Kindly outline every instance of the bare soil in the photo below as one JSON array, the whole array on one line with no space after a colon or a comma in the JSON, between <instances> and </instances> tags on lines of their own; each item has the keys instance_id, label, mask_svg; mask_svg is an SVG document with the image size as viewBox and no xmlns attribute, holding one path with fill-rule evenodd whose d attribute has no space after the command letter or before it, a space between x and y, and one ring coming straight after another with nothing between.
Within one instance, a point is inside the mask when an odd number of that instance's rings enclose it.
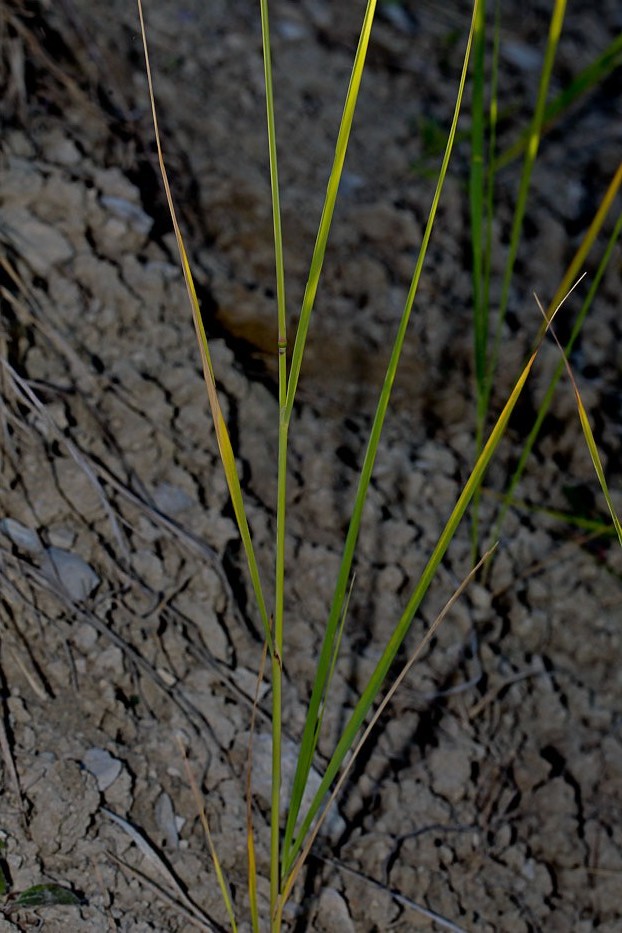
<instances>
[{"instance_id":1,"label":"bare soil","mask_svg":"<svg viewBox=\"0 0 622 933\"><path fill-rule=\"evenodd\" d=\"M204 799L214 839L241 913L246 911L244 766L261 645L259 627L213 434L191 321L155 159L136 9L124 0L5 0L1 5L0 324L0 635L0 825L4 869L15 891L55 880L83 896L83 907L42 908L0 919L0 931L44 921L46 931L183 931L197 926L199 909L217 929L228 927L183 759L185 754ZM606 511L582 437L570 386L562 382L502 537L491 577L470 587L381 721L309 863L286 919L292 931L616 931L622 923L621 555L613 540L560 519L557 512L606 521ZM367 429L414 263L439 161L436 140L449 123L468 23L464 4L381 4L292 429L285 705L288 759L295 754ZM188 242L264 579L273 559L276 441L274 280L258 3L153 0L145 4L165 151ZM474 416L466 147L459 143L446 189L367 509L348 621L318 762L322 765L412 590L474 461ZM364 4L281 0L271 5L289 307L299 307ZM495 407L505 399L539 325L533 290L546 302L553 294L619 163L622 149L620 70L553 127L542 144L503 340ZM617 248L572 359L618 507L622 477L620 280L622 257ZM548 4L503 4L500 145L512 143L534 104ZM600 53L622 27L616 1L569 9L553 85L559 89ZM559 357L546 345L486 486L481 519L488 534L497 503ZM400 655L403 661L471 566L467 526L454 541ZM260 870L265 873L270 694L263 685L255 746L255 794ZM501 269L519 174L516 161L499 174L496 268ZM604 248L604 239L587 262L588 277L558 326L567 335Z\"/></svg>"}]
</instances>

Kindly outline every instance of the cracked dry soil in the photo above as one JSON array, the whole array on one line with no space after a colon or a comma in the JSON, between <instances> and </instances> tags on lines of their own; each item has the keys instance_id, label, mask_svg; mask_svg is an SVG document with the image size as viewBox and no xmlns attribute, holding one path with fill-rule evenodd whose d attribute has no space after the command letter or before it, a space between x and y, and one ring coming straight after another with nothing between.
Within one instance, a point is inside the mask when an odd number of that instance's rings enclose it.
<instances>
[{"instance_id":1,"label":"cracked dry soil","mask_svg":"<svg viewBox=\"0 0 622 933\"><path fill-rule=\"evenodd\" d=\"M157 171L134 5L124 2L5 0L0 9L2 116L0 187L1 328L0 683L4 729L0 815L6 867L15 891L41 881L60 881L85 897L83 907L39 910L47 931L179 931L192 928L188 910L141 846L109 813L129 821L155 847L190 898L219 925L226 922L179 748L180 739L204 796L218 852L242 909L245 897L244 776L251 701L262 646L210 422L190 318ZM608 538L595 539L537 508L605 515L568 386L561 383L488 582L471 586L383 718L312 858L286 919L292 931L402 931L446 928L514 933L621 929L621 555ZM294 754L365 436L432 192L422 129L448 123L467 24L463 7L405 2L380 10L291 436L285 707L286 755ZM273 272L257 3L154 0L145 4L165 148L191 251L224 407L238 456L260 567L268 579L273 554L276 429ZM473 461L473 419L466 155L458 145L370 495L344 645L319 755L325 757L424 565ZM286 255L292 309L301 296L363 4L281 0L272 4ZM510 309L495 405L503 401L539 323L531 292L552 295L621 157L619 72L576 107L543 142ZM620 489L620 249L607 272L573 360L614 494ZM504 8L502 88L509 115L500 127L502 145L513 139L535 93L548 5L524 2ZM601 51L622 26L616 2L572 5L554 79L561 88ZM500 492L558 358L547 345L487 486ZM467 528L459 532L408 638L411 648L470 567ZM265 686L257 723L255 792L260 864L264 869L269 695ZM500 174L498 238L505 243L518 174L515 164ZM492 520L496 499L484 497L483 521ZM34 911L12 916L26 928L38 920Z\"/></svg>"}]
</instances>

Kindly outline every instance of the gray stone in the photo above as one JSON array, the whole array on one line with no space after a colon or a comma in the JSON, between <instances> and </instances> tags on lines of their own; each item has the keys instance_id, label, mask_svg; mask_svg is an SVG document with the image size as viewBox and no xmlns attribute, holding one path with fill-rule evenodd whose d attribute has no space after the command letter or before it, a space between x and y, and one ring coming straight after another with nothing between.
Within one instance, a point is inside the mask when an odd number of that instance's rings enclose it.
<instances>
[{"instance_id":1,"label":"gray stone","mask_svg":"<svg viewBox=\"0 0 622 933\"><path fill-rule=\"evenodd\" d=\"M53 583L60 583L73 600L81 601L87 598L96 588L100 584L100 579L90 565L77 555L56 547L49 547L46 552L41 569L45 576Z\"/></svg>"},{"instance_id":2,"label":"gray stone","mask_svg":"<svg viewBox=\"0 0 622 933\"><path fill-rule=\"evenodd\" d=\"M39 553L43 550L41 542L37 533L33 530L13 519L9 518L5 518L0 521L0 532L10 539L16 547L25 552L33 555Z\"/></svg>"},{"instance_id":3,"label":"gray stone","mask_svg":"<svg viewBox=\"0 0 622 933\"><path fill-rule=\"evenodd\" d=\"M82 762L84 766L96 779L99 790L103 792L111 786L119 775L122 769L122 763L103 748L93 747L88 749L83 755Z\"/></svg>"},{"instance_id":4,"label":"gray stone","mask_svg":"<svg viewBox=\"0 0 622 933\"><path fill-rule=\"evenodd\" d=\"M158 798L155 805L155 817L158 826L165 838L167 847L171 849L176 849L179 845L179 837L176 818L172 801L169 795L164 791Z\"/></svg>"},{"instance_id":5,"label":"gray stone","mask_svg":"<svg viewBox=\"0 0 622 933\"><path fill-rule=\"evenodd\" d=\"M157 508L165 514L174 515L191 507L195 504L194 500L182 489L168 482L163 482L156 487L153 494L154 501Z\"/></svg>"}]
</instances>

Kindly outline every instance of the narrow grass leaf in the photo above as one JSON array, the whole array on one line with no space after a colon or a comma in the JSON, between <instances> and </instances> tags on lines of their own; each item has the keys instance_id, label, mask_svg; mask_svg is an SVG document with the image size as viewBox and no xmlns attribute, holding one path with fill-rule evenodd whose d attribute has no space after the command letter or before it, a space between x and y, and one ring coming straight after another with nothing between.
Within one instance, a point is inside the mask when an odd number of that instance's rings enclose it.
<instances>
[{"instance_id":1,"label":"narrow grass leaf","mask_svg":"<svg viewBox=\"0 0 622 933\"><path fill-rule=\"evenodd\" d=\"M330 693L330 689L340 649L344 627L349 607L352 591L354 584L354 576L353 576L342 611L340 620L333 647L333 651L324 694L318 717L318 724L315 739L317 740L321 731L323 719Z\"/></svg>"},{"instance_id":2,"label":"narrow grass leaf","mask_svg":"<svg viewBox=\"0 0 622 933\"><path fill-rule=\"evenodd\" d=\"M479 211L485 218L484 232L479 231L479 236L484 238L482 259L473 252L474 306L474 343L476 402L475 450L477 455L482 448L488 412L487 380L492 262L495 185L494 159L496 154L496 133L497 129L500 35L500 1L496 0L495 9L490 85L488 150L484 186L481 191L477 188L471 200L471 211ZM472 560L475 564L479 551L479 508L480 490L476 490L473 501L471 519ZM483 160L483 141L475 140L475 153L481 150ZM478 272L475 266L481 264Z\"/></svg>"},{"instance_id":3,"label":"narrow grass leaf","mask_svg":"<svg viewBox=\"0 0 622 933\"><path fill-rule=\"evenodd\" d=\"M311 832L286 881L283 894L283 903L286 901L303 865L307 858L318 833L360 753L370 736L381 716L408 674L427 646L453 606L496 548L496 544L485 553L485 554L460 584L426 632L382 700L356 745Z\"/></svg>"},{"instance_id":4,"label":"narrow grass leaf","mask_svg":"<svg viewBox=\"0 0 622 933\"><path fill-rule=\"evenodd\" d=\"M580 396L573 380L580 418L586 440L596 473L609 509L620 544L622 547L622 528L606 483L604 472L587 414L584 407Z\"/></svg>"},{"instance_id":5,"label":"narrow grass leaf","mask_svg":"<svg viewBox=\"0 0 622 933\"><path fill-rule=\"evenodd\" d=\"M325 254L337 196L348 144L365 63L376 6L376 0L368 0L352 70L339 129L334 158L310 266L309 276L304 293L300 317L297 329L288 383L285 416L286 423L290 420L295 398L309 325Z\"/></svg>"},{"instance_id":6,"label":"narrow grass leaf","mask_svg":"<svg viewBox=\"0 0 622 933\"><path fill-rule=\"evenodd\" d=\"M539 344L525 366L484 447L443 530L413 593L345 728L325 771L324 776L297 835L289 850L290 856L289 870L291 862L299 850L324 797L336 776L348 751L352 746L359 730L379 692L392 663L452 539L476 490L481 484L490 460L500 441L538 353Z\"/></svg>"},{"instance_id":7,"label":"narrow grass leaf","mask_svg":"<svg viewBox=\"0 0 622 933\"><path fill-rule=\"evenodd\" d=\"M501 7L500 0L496 0L494 25L490 85L489 120L489 130L484 210L486 217L483 274L483 285L484 299L488 308L490 301L490 287L492 271L492 257L495 187L496 174L493 167L497 144L497 125L499 105L498 96L501 23ZM481 447L481 439L477 450Z\"/></svg>"},{"instance_id":8,"label":"narrow grass leaf","mask_svg":"<svg viewBox=\"0 0 622 933\"><path fill-rule=\"evenodd\" d=\"M607 524L602 519L590 518L570 512L563 511L531 503L514 497L509 504L517 510L532 514L540 514L569 527L573 527L589 533L590 539L616 536L616 530L613 524ZM486 489L485 494L502 501L505 496Z\"/></svg>"},{"instance_id":9,"label":"narrow grass leaf","mask_svg":"<svg viewBox=\"0 0 622 933\"><path fill-rule=\"evenodd\" d=\"M609 510L612 517L613 522L621 547L622 545L622 527L615 510L611 496L608 489L603 468L588 417L571 367L553 327L549 327L549 330L559 349L574 392L580 420L590 455ZM546 313L536 295L536 300L543 315L546 320Z\"/></svg>"},{"instance_id":10,"label":"narrow grass leaf","mask_svg":"<svg viewBox=\"0 0 622 933\"><path fill-rule=\"evenodd\" d=\"M490 86L489 125L488 151L485 194L485 211L486 215L485 236L482 282L482 300L486 306L484 339L479 341L475 351L483 354L476 372L476 411L475 450L478 454L483 444L488 414L487 373L492 265L493 235L496 175L493 167L497 143L498 91L501 21L500 0L496 0ZM471 526L472 558L475 564L479 551L479 508L480 490L476 490L473 501Z\"/></svg>"},{"instance_id":11,"label":"narrow grass leaf","mask_svg":"<svg viewBox=\"0 0 622 933\"><path fill-rule=\"evenodd\" d=\"M45 883L32 886L19 893L15 899L10 905L10 912L25 909L34 909L44 907L64 905L79 906L83 903L82 899L69 889L54 883ZM9 912L5 909L5 915Z\"/></svg>"},{"instance_id":12,"label":"narrow grass leaf","mask_svg":"<svg viewBox=\"0 0 622 933\"><path fill-rule=\"evenodd\" d=\"M192 274L183 239L177 218L162 151L145 27L141 0L137 0L155 138L160 169L170 214L172 220L201 357L203 370L217 441L229 491L248 564L252 584L270 652L275 655L266 606L261 585L259 572L245 511L239 478L230 439L218 397L208 344Z\"/></svg>"},{"instance_id":13,"label":"narrow grass leaf","mask_svg":"<svg viewBox=\"0 0 622 933\"><path fill-rule=\"evenodd\" d=\"M622 162L620 162L589 226L574 257L570 263L558 288L549 305L547 316L548 321L551 310L557 307L570 290L573 282L578 278L588 255L592 248L599 234L622 185ZM615 227L618 231L619 218ZM608 248L607 260L611 252Z\"/></svg>"},{"instance_id":14,"label":"narrow grass leaf","mask_svg":"<svg viewBox=\"0 0 622 933\"><path fill-rule=\"evenodd\" d=\"M487 410L497 365L502 331L508 307L512 279L520 242L533 169L539 148L549 86L565 12L566 0L555 0L551 18L534 112L530 126L510 235L510 240L502 283L500 302L493 348L489 360L485 404Z\"/></svg>"},{"instance_id":15,"label":"narrow grass leaf","mask_svg":"<svg viewBox=\"0 0 622 933\"><path fill-rule=\"evenodd\" d=\"M483 270L484 264L484 181L485 177L484 154L485 133L484 98L486 73L485 62L486 31L485 26L486 11L484 2L480 2L475 23L473 43L473 82L471 112L471 153L469 183L469 197L471 232L473 303L473 323L476 387L485 386L487 337L488 333L488 305L484 293Z\"/></svg>"},{"instance_id":16,"label":"narrow grass leaf","mask_svg":"<svg viewBox=\"0 0 622 933\"><path fill-rule=\"evenodd\" d=\"M199 789L186 755L185 749L179 736L178 742L188 780L201 822L221 893L230 922L233 933L237 933L237 927L229 888L222 869L212 837L208 819L202 795Z\"/></svg>"},{"instance_id":17,"label":"narrow grass leaf","mask_svg":"<svg viewBox=\"0 0 622 933\"><path fill-rule=\"evenodd\" d=\"M311 314L314 303L324 258L359 91L376 7L375 1L367 3L340 124L333 162L302 304L301 313L296 335L288 384L286 407L282 419L288 424L293 406ZM318 668L321 672L319 685L316 679L311 701L312 709L308 713L293 785L282 852L286 853L292 837L310 768L317 739L318 716L329 668L336 628L341 612L340 606L334 616L330 638L325 638ZM349 569L345 576L346 584L349 577ZM345 595L345 583L341 601Z\"/></svg>"},{"instance_id":18,"label":"narrow grass leaf","mask_svg":"<svg viewBox=\"0 0 622 933\"><path fill-rule=\"evenodd\" d=\"M257 896L257 872L252 809L252 763L253 759L252 746L255 729L256 715L259 702L259 693L264 674L268 644L264 641L252 709L248 743L246 785L246 819L248 870L248 884L250 911L253 933L259 933L260 929Z\"/></svg>"},{"instance_id":19,"label":"narrow grass leaf","mask_svg":"<svg viewBox=\"0 0 622 933\"><path fill-rule=\"evenodd\" d=\"M528 459L535 444L551 404L555 389L564 370L564 361L560 360L538 409L538 414L531 430L523 445L519 459L504 496L504 501L495 524L494 537L498 535L517 487L523 475ZM602 226L622 182L622 162L616 172L589 228L563 279L566 290L569 282L575 278ZM585 300L575 322L569 339L564 349L565 357L569 356L593 302L601 280L609 264L615 246L622 235L622 213L619 213L612 232ZM560 284L550 308L554 307L564 293Z\"/></svg>"},{"instance_id":20,"label":"narrow grass leaf","mask_svg":"<svg viewBox=\"0 0 622 933\"><path fill-rule=\"evenodd\" d=\"M343 552L336 585L330 609L306 718L287 819L283 847L283 873L289 869L300 843L300 838L293 848L292 842L304 791L317 744L319 711L325 695L336 633L349 581L365 503L395 378L435 219L453 147L467 75L478 4L475 0L450 132L418 257L385 376L369 438Z\"/></svg>"},{"instance_id":21,"label":"narrow grass leaf","mask_svg":"<svg viewBox=\"0 0 622 933\"><path fill-rule=\"evenodd\" d=\"M276 281L278 322L278 346L279 358L285 360L286 342L286 307L285 278L279 184L275 115L272 73L268 0L261 0L260 5L261 15L265 94L266 94L266 112L273 222L273 233L275 252ZM282 391L286 391L286 386L283 382ZM283 395L280 404L285 404Z\"/></svg>"},{"instance_id":22,"label":"narrow grass leaf","mask_svg":"<svg viewBox=\"0 0 622 933\"><path fill-rule=\"evenodd\" d=\"M275 572L274 651L272 657L272 755L270 872L271 904L275 905L278 894L280 855L280 798L281 794L282 674L281 659L283 648L285 567L285 541L287 454L288 432L284 413L287 389L287 354L285 277L281 217L271 52L268 0L260 0L265 95L272 206L277 292L279 428L278 432L276 541ZM249 850L249 867L251 854Z\"/></svg>"},{"instance_id":23,"label":"narrow grass leaf","mask_svg":"<svg viewBox=\"0 0 622 933\"><path fill-rule=\"evenodd\" d=\"M562 116L585 94L601 82L622 63L622 33L615 37L603 52L598 57L579 73L576 78L547 105L544 116L543 129L543 135L554 125L558 118ZM494 166L496 173L509 164L523 153L528 141L528 131L521 134L520 138L511 146L498 156Z\"/></svg>"}]
</instances>

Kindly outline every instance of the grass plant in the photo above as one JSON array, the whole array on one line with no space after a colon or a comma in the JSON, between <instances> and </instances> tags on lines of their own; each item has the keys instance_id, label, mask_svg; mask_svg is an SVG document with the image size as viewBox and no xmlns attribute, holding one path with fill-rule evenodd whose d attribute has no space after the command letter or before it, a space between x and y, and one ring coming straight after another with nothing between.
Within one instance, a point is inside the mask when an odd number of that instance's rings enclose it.
<instances>
[{"instance_id":1,"label":"grass plant","mask_svg":"<svg viewBox=\"0 0 622 933\"><path fill-rule=\"evenodd\" d=\"M469 184L469 198L471 227L473 302L474 364L476 391L476 449L480 451L490 415L490 402L499 361L502 337L534 168L544 129L569 110L585 92L607 76L622 58L622 37L616 37L604 52L549 104L547 104L555 58L566 12L566 0L554 0L533 116L528 129L521 133L516 143L500 155L496 151L496 128L499 109L498 90L500 4L496 2L490 66L486 61L487 29L485 3L478 4L474 42L474 67L471 124L471 166ZM495 313L491 312L492 224L495 213L495 184L498 173L515 158L523 155L523 161L501 286L501 297ZM575 256L564 274L544 316L546 321L576 280L614 204L622 182L622 167L620 163ZM551 380L508 486L494 531L498 534L547 413L557 384L565 366L561 360ZM622 229L622 218L618 216L598 269L563 352L569 356L583 325ZM479 546L479 492L475 498L471 529L475 556ZM488 119L486 115L486 91L488 87Z\"/></svg>"},{"instance_id":2,"label":"grass plant","mask_svg":"<svg viewBox=\"0 0 622 933\"><path fill-rule=\"evenodd\" d=\"M419 250L379 397L360 474L306 714L295 777L284 825L281 819L282 679L287 657L287 625L284 596L288 574L285 557L288 435L311 321L377 6L375 0L366 3L320 220L289 364L286 296L268 0L259 0L258 11L261 20L275 257L279 415L274 576L269 592L260 575L232 445L219 401L208 341L163 158L141 0L137 0L159 161L191 307L217 440L265 637L264 659L269 670L272 696L272 793L270 827L270 913L265 919L259 916L250 778L247 793L250 916L253 929L281 930L285 905L328 808L369 731L359 741L360 732L383 693L389 671L448 548L473 499L477 502L489 464L499 445L554 316L568 294L614 203L622 178L619 170L554 298L543 314L545 321L500 413L491 418L491 403L517 254L519 249L533 171L545 126L609 71L621 50L617 41L553 105L546 104L565 12L565 0L554 0L539 86L530 125L508 153L498 154L496 144L499 74L500 11L490 25L484 0L474 0L451 123ZM470 202L472 251L474 364L476 391L475 463L401 615L325 767L319 789L306 810L302 803L317 748L324 712L331 699L331 681L346 620L360 526L394 384L454 144L469 72L472 77ZM510 160L522 154L523 160L498 309L491 310L492 241L496 176ZM564 369L570 374L583 430L621 544L622 532L568 357L621 231L618 219L566 348L560 347L562 358L524 451L527 456L536 437L556 382ZM235 909L217 860L217 872L232 929L236 930ZM477 510L473 516L474 552L481 551ZM445 615L443 611L415 653L416 657ZM522 458L509 486L512 494L524 466ZM412 658L383 701L383 707L413 662Z\"/></svg>"}]
</instances>

